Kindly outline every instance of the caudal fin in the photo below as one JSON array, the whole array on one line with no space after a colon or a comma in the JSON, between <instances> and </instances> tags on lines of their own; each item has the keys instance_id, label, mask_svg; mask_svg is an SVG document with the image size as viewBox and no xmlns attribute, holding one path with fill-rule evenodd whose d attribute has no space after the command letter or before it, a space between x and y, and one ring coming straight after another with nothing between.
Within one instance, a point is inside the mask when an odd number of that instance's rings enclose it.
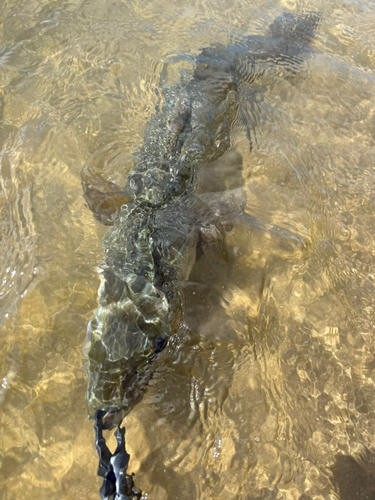
<instances>
[{"instance_id":1,"label":"caudal fin","mask_svg":"<svg viewBox=\"0 0 375 500\"><path fill-rule=\"evenodd\" d=\"M278 38L288 43L292 43L295 48L298 44L301 48L307 46L310 44L314 37L321 20L321 12L304 12L296 16L289 13L285 13L274 20L272 24L268 27L269 35L273 38Z\"/></svg>"}]
</instances>

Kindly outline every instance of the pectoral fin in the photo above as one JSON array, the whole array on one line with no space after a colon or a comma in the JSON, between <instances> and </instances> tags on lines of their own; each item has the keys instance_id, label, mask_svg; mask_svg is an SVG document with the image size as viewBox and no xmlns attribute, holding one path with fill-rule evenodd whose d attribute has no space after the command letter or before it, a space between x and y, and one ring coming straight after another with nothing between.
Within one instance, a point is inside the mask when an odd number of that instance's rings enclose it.
<instances>
[{"instance_id":1,"label":"pectoral fin","mask_svg":"<svg viewBox=\"0 0 375 500\"><path fill-rule=\"evenodd\" d=\"M120 210L121 206L128 202L129 198L124 193L123 189L111 181L106 181L98 174L92 171L88 166L84 166L81 172L81 180L83 189L84 197L87 203L88 208L93 212L95 218L104 225L113 225L113 215Z\"/></svg>"},{"instance_id":2,"label":"pectoral fin","mask_svg":"<svg viewBox=\"0 0 375 500\"><path fill-rule=\"evenodd\" d=\"M219 230L217 226L213 224L208 225L201 225L199 228L199 238L197 242L196 251L196 262L203 256L205 252L205 248L213 245L221 247L222 259L226 262L228 262L228 253L225 240L225 232Z\"/></svg>"},{"instance_id":3,"label":"pectoral fin","mask_svg":"<svg viewBox=\"0 0 375 500\"><path fill-rule=\"evenodd\" d=\"M305 249L308 245L308 241L303 237L287 229L271 223L261 218L256 217L244 212L237 216L233 224L244 227L248 227L249 229L258 231L271 238L280 246L289 248L292 252L298 250Z\"/></svg>"},{"instance_id":4,"label":"pectoral fin","mask_svg":"<svg viewBox=\"0 0 375 500\"><path fill-rule=\"evenodd\" d=\"M307 247L307 240L303 237L283 227L273 224L266 220L252 215L244 211L246 204L246 195L243 189L236 189L218 193L205 193L198 195L208 208L205 218L209 227L213 226L222 235L222 241L224 241L226 233L232 230L234 226L241 226L249 229L253 231L257 231L273 239L281 246L287 246L301 249ZM213 241L215 235L212 231L207 234L212 236L210 241ZM208 221L212 222L209 225ZM216 238L219 242L221 240Z\"/></svg>"}]
</instances>

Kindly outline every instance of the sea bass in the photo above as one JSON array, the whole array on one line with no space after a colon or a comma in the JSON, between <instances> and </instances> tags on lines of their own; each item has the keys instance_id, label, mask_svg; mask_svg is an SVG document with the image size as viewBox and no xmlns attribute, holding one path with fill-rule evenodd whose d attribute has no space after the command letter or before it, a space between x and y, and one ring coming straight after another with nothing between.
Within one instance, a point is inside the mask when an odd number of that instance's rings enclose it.
<instances>
[{"instance_id":1,"label":"sea bass","mask_svg":"<svg viewBox=\"0 0 375 500\"><path fill-rule=\"evenodd\" d=\"M284 69L290 72L297 71L311 51L310 45L320 20L319 13L309 12L297 15L285 14L275 20L268 29L266 36L251 36L236 40L226 46L218 45L203 49L196 59L196 65L191 80L185 85L163 88L164 106L158 106L145 129L143 145L134 156L134 163L123 189L110 182L104 185L99 175L93 172L89 161L82 171L82 181L85 199L97 219L112 226L103 239L104 256L99 268L101 282L98 294L98 308L88 327L91 344L88 352L89 364L87 398L90 415L96 418L97 445L102 467L101 475L106 477L107 485L101 492L103 498L133 498L139 494L132 489L132 477L125 475L127 464L122 433L117 431L119 446L114 455L107 452L101 430L118 424L142 398L154 368L152 362L178 328L182 318L181 283L188 279L192 267L208 244L221 245L223 258L226 258L225 233L238 223L284 235L300 243L298 236L276 227L272 227L245 213L246 198L216 186L215 193L198 194L196 188L201 169L218 159L230 149L230 137L234 122L240 114L249 125L247 133L251 145L256 120L256 108L241 106L240 85L254 86L267 74ZM123 487L118 484L121 473L126 480ZM116 455L125 459L115 461Z\"/></svg>"}]
</instances>

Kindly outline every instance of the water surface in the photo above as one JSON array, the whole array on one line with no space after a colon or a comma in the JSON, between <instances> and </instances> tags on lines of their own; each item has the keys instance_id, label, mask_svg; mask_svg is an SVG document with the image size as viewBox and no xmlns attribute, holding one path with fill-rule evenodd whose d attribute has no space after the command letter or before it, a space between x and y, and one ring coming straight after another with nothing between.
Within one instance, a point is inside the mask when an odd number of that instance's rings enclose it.
<instances>
[{"instance_id":1,"label":"water surface","mask_svg":"<svg viewBox=\"0 0 375 500\"><path fill-rule=\"evenodd\" d=\"M209 251L198 261L187 284L184 325L165 351L145 398L126 419L127 440L137 484L150 500L180 499L219 500L345 500L374 498L375 400L374 311L375 235L375 9L372 1L279 1L105 0L75 1L3 0L0 9L0 161L0 326L0 499L98 499L97 459L85 404L86 366L81 347L96 304L98 281L96 268L102 257L101 240L105 230L85 207L79 173L90 154L104 150L99 167L104 176L122 185L132 164L132 153L141 142L144 128L155 106L161 73L167 62L167 79L177 81L181 71L192 72L194 56L212 43L228 43L231 35L264 34L270 22L284 11L321 10L323 20L313 44L314 53L296 76L278 74L263 87L258 98L263 110L252 152L243 126L233 128L232 151L216 164L231 179L234 164L241 158L244 187L251 213L302 235L308 243L302 251L292 251L261 233L235 226L228 236L228 263Z\"/></svg>"}]
</instances>

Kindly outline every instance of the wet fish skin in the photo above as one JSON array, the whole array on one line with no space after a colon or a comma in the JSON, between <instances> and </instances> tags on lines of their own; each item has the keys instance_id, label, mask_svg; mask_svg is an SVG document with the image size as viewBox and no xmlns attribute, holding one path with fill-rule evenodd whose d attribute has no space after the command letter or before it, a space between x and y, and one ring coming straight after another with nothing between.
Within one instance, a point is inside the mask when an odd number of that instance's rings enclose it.
<instances>
[{"instance_id":1,"label":"wet fish skin","mask_svg":"<svg viewBox=\"0 0 375 500\"><path fill-rule=\"evenodd\" d=\"M108 196L112 191L120 202L125 198L128 202L122 205L103 241L104 255L99 268L101 279L98 308L91 324L91 345L88 355L90 362L87 398L91 415L97 410L120 412L123 417L141 400L153 370L151 362L160 348L177 329L181 316L179 282L187 279L197 256L197 251L209 233L211 239L224 248L225 227L234 224L243 208L243 203L224 204L218 209L195 194L196 170L202 165L220 158L229 148L231 128L239 110L238 88L242 81L254 83L266 72L282 67L293 70L297 69L310 50L309 46L321 17L316 13L305 13L297 17L287 14L274 21L264 37L248 37L225 46L219 45L203 49L198 56L193 78L181 91L182 97L173 110L156 111L146 128L143 146L135 156L135 162L122 191L113 186L103 192ZM89 208L100 213L100 204L94 202L98 189L88 190L87 168L83 185L86 198L95 197ZM100 199L104 208L117 206L106 202Z\"/></svg>"}]
</instances>

